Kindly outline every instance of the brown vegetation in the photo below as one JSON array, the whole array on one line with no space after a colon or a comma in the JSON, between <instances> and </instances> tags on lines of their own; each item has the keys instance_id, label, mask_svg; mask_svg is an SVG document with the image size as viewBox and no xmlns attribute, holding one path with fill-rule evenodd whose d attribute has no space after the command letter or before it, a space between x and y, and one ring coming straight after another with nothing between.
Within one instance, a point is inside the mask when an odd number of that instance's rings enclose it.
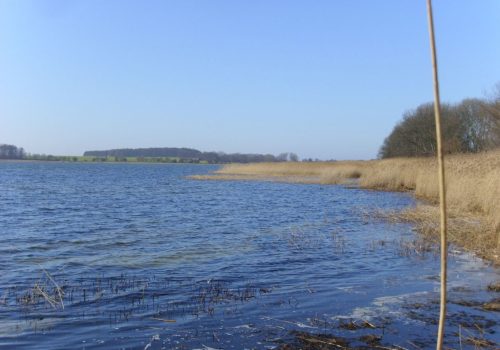
<instances>
[{"instance_id":1,"label":"brown vegetation","mask_svg":"<svg viewBox=\"0 0 500 350\"><path fill-rule=\"evenodd\" d=\"M438 234L438 211L433 205L438 201L437 164L435 158L392 158L380 160L365 161L268 163L250 164L228 164L211 176L197 177L201 179L250 179L332 184L342 184L356 182L361 188L395 191L413 191L418 198L424 199L431 204L419 205L416 209L402 213L402 218L416 223L422 232L429 234ZM499 249L500 219L500 149L476 154L461 154L451 155L445 158L447 195L450 217L450 241L491 260L496 263L500 263Z\"/></svg>"}]
</instances>

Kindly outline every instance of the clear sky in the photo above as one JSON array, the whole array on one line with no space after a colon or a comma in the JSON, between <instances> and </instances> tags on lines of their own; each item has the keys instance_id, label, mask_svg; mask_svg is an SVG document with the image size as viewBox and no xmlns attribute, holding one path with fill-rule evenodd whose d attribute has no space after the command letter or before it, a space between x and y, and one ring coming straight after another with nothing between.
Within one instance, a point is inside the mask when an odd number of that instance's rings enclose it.
<instances>
[{"instance_id":1,"label":"clear sky","mask_svg":"<svg viewBox=\"0 0 500 350\"><path fill-rule=\"evenodd\" d=\"M131 147L191 147L206 151L273 153L296 152L299 156L326 159L366 159L375 157L380 145L404 111L433 99L425 0L326 0L322 1L262 0L158 0L80 0L0 0L0 142L23 146L28 152L64 155L80 155L86 150ZM483 97L500 79L500 0L434 0L434 6L443 101L456 102L465 97Z\"/></svg>"}]
</instances>

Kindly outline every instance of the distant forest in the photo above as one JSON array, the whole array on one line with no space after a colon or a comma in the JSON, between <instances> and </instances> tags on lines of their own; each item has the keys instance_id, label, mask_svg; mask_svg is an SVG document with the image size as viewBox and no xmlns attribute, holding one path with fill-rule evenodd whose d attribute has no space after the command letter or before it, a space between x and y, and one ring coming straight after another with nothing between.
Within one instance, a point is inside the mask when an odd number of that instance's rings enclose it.
<instances>
[{"instance_id":1,"label":"distant forest","mask_svg":"<svg viewBox=\"0 0 500 350\"><path fill-rule=\"evenodd\" d=\"M295 153L283 153L277 156L269 154L246 154L238 153L228 154L221 152L202 152L198 150L189 148L173 148L163 147L161 148L143 148L131 149L127 148L97 151L88 151L84 152L84 157L114 157L118 159L126 159L130 157L139 158L170 158L173 162L177 161L182 162L192 162L197 163L201 162L210 163L240 163L263 162L275 162L296 161L300 160Z\"/></svg>"},{"instance_id":2,"label":"distant forest","mask_svg":"<svg viewBox=\"0 0 500 350\"><path fill-rule=\"evenodd\" d=\"M26 153L22 147L17 147L13 145L4 144L0 144L0 159L23 159L26 157Z\"/></svg>"},{"instance_id":3,"label":"distant forest","mask_svg":"<svg viewBox=\"0 0 500 350\"><path fill-rule=\"evenodd\" d=\"M490 99L465 99L456 104L441 104L443 145L445 153L476 153L500 147L500 82ZM396 125L391 133L385 140L379 152L379 158L432 156L436 155L436 138L434 108L434 103L425 103L405 113L402 120Z\"/></svg>"},{"instance_id":4,"label":"distant forest","mask_svg":"<svg viewBox=\"0 0 500 350\"><path fill-rule=\"evenodd\" d=\"M56 161L81 162L151 162L174 163L208 163L213 164L230 163L271 162L299 161L299 157L294 153L282 153L276 156L269 154L239 154L241 153L228 154L221 152L202 152L196 149L184 148L150 148L128 149L118 149L99 151L86 151L83 156L59 156L40 154L30 154L25 152L23 148L12 145L4 144L0 144L0 159L14 159Z\"/></svg>"}]
</instances>

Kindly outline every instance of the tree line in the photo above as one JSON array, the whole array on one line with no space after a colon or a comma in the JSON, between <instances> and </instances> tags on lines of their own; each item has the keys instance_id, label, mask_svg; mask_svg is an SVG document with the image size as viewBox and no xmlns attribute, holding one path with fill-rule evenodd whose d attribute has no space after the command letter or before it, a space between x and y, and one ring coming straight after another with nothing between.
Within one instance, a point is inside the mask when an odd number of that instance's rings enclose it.
<instances>
[{"instance_id":1,"label":"tree line","mask_svg":"<svg viewBox=\"0 0 500 350\"><path fill-rule=\"evenodd\" d=\"M235 153L229 154L222 152L202 152L198 150L189 148L180 148L162 147L160 148L142 148L132 149L128 148L97 151L88 151L84 152L84 156L89 157L113 157L124 158L128 157L145 158L176 158L183 161L195 162L218 163L243 163L266 162L298 161L299 157L294 153L282 153L277 156L270 154L251 154Z\"/></svg>"},{"instance_id":2,"label":"tree line","mask_svg":"<svg viewBox=\"0 0 500 350\"><path fill-rule=\"evenodd\" d=\"M443 143L444 153L476 153L500 147L500 82L492 98L488 99L467 98L456 104L442 104L441 109ZM431 156L436 154L436 145L434 103L423 103L413 110L408 111L403 115L403 119L396 125L390 134L384 141L379 151L379 158L406 157Z\"/></svg>"},{"instance_id":3,"label":"tree line","mask_svg":"<svg viewBox=\"0 0 500 350\"><path fill-rule=\"evenodd\" d=\"M12 145L4 144L0 144L0 159L23 159L27 156L23 148Z\"/></svg>"}]
</instances>

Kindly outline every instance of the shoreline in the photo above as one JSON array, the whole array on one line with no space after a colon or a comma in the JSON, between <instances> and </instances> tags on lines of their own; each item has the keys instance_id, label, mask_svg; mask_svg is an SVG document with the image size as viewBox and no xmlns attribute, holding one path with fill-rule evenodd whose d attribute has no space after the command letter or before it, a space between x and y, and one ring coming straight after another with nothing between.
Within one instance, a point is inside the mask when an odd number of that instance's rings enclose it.
<instances>
[{"instance_id":1,"label":"shoreline","mask_svg":"<svg viewBox=\"0 0 500 350\"><path fill-rule=\"evenodd\" d=\"M437 181L437 161L433 158L392 158L380 160L357 161L321 162L309 163L305 162L229 164L209 175L193 175L190 179L218 181L270 181L311 184L334 184L371 190L399 192L410 192L418 199L424 201L414 208L410 208L397 213L376 213L380 217L384 217L388 220L410 222L415 225L417 231L429 240L435 240L439 234L438 188ZM450 155L445 158L449 229L449 243L454 244L490 262L496 267L500 267L500 149L483 153Z\"/></svg>"}]
</instances>

